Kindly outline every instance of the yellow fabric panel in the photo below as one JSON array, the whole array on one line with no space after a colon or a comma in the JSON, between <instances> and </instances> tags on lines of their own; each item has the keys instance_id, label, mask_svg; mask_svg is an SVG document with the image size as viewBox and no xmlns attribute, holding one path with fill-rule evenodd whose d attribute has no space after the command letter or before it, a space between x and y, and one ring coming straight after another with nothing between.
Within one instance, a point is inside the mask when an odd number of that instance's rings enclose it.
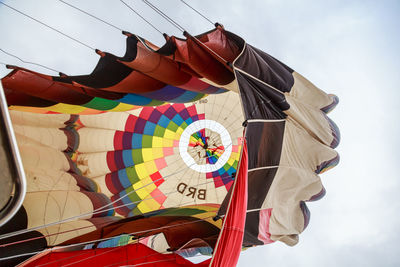
<instances>
[{"instance_id":1,"label":"yellow fabric panel","mask_svg":"<svg viewBox=\"0 0 400 267\"><path fill-rule=\"evenodd\" d=\"M138 108L137 106L124 103L119 103L116 107L108 111L115 112L120 112L127 111Z\"/></svg>"},{"instance_id":2,"label":"yellow fabric panel","mask_svg":"<svg viewBox=\"0 0 400 267\"><path fill-rule=\"evenodd\" d=\"M146 201L141 201L143 202L140 202L137 206L138 209L143 213L149 212L152 211L151 207L148 206L145 202Z\"/></svg>"},{"instance_id":3,"label":"yellow fabric panel","mask_svg":"<svg viewBox=\"0 0 400 267\"><path fill-rule=\"evenodd\" d=\"M156 147L154 148L153 146L152 151L154 159L162 158L164 156L163 149L161 148Z\"/></svg>"},{"instance_id":4,"label":"yellow fabric panel","mask_svg":"<svg viewBox=\"0 0 400 267\"><path fill-rule=\"evenodd\" d=\"M158 169L154 161L149 161L144 163L147 170L148 174L152 174L158 171Z\"/></svg>"},{"instance_id":5,"label":"yellow fabric panel","mask_svg":"<svg viewBox=\"0 0 400 267\"><path fill-rule=\"evenodd\" d=\"M149 174L147 171L146 167L144 163L139 163L141 164L136 164L134 167L137 174L140 180L141 179L142 179L150 175Z\"/></svg>"},{"instance_id":6,"label":"yellow fabric panel","mask_svg":"<svg viewBox=\"0 0 400 267\"><path fill-rule=\"evenodd\" d=\"M175 132L172 131L168 129L166 129L164 133L164 136L162 136L166 139L175 139L176 135L175 137Z\"/></svg>"},{"instance_id":7,"label":"yellow fabric panel","mask_svg":"<svg viewBox=\"0 0 400 267\"><path fill-rule=\"evenodd\" d=\"M145 200L140 203L139 203L138 207L141 211L146 208L149 209L146 212L157 210L161 207L161 203L160 205L156 200L150 198Z\"/></svg>"},{"instance_id":8,"label":"yellow fabric panel","mask_svg":"<svg viewBox=\"0 0 400 267\"><path fill-rule=\"evenodd\" d=\"M153 154L152 152L152 148L142 148L142 153L143 161L146 162L153 160L154 160Z\"/></svg>"},{"instance_id":9,"label":"yellow fabric panel","mask_svg":"<svg viewBox=\"0 0 400 267\"><path fill-rule=\"evenodd\" d=\"M159 148L164 147L163 142L163 138L161 137L153 136L152 141L152 147L155 148Z\"/></svg>"},{"instance_id":10,"label":"yellow fabric panel","mask_svg":"<svg viewBox=\"0 0 400 267\"><path fill-rule=\"evenodd\" d=\"M164 138L163 141L163 147L172 147L173 145L173 141L172 139L168 139Z\"/></svg>"},{"instance_id":11,"label":"yellow fabric panel","mask_svg":"<svg viewBox=\"0 0 400 267\"><path fill-rule=\"evenodd\" d=\"M153 181L150 177L146 177L146 178L141 179L141 183L145 186L145 188L148 192L149 193L150 193L157 188Z\"/></svg>"},{"instance_id":12,"label":"yellow fabric panel","mask_svg":"<svg viewBox=\"0 0 400 267\"><path fill-rule=\"evenodd\" d=\"M145 184L140 181L132 185L133 189L134 189L136 194L142 199L143 199L149 195L149 191L148 193L145 186Z\"/></svg>"}]
</instances>

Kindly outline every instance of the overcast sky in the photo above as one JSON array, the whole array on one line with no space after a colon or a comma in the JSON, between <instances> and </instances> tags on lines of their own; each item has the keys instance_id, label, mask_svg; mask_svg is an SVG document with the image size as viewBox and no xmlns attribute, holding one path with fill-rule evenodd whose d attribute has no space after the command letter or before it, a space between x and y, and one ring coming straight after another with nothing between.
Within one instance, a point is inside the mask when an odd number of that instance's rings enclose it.
<instances>
[{"instance_id":1,"label":"overcast sky","mask_svg":"<svg viewBox=\"0 0 400 267\"><path fill-rule=\"evenodd\" d=\"M400 203L398 193L400 189L398 170L399 165L400 107L399 103L400 65L399 45L400 41L400 1L362 1L344 0L332 1L294 0L288 1L270 0L248 1L186 0L212 20L222 23L226 29L241 35L247 42L263 50L284 62L325 91L339 96L340 103L330 116L339 126L342 136L341 143L337 149L341 156L341 163L336 167L321 176L327 193L324 199L309 204L311 219L309 226L301 236L299 244L292 248L280 243L249 249L241 254L239 266L363 266L400 266L399 246L400 238ZM72 75L90 73L99 58L94 52L0 5L0 48L17 55L25 60L39 63ZM8 0L3 1L37 18L93 47L119 55L124 53L125 39L117 30L94 20L55 0L37 1ZM118 1L90 1L66 0L120 27L138 34L159 45L163 44L163 37ZM178 0L151 1L178 22L190 33L196 34L212 29L211 24L186 7ZM159 29L172 35L182 36L180 32L138 0L126 0ZM49 71L25 64L0 52L0 62L18 65L55 75ZM9 72L0 64L0 77Z\"/></svg>"}]
</instances>

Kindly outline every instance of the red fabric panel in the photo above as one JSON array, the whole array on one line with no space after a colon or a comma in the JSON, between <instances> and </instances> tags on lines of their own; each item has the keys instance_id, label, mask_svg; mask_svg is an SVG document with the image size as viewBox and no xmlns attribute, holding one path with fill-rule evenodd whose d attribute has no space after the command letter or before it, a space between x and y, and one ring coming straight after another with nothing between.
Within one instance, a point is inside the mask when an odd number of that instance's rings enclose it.
<instances>
[{"instance_id":1,"label":"red fabric panel","mask_svg":"<svg viewBox=\"0 0 400 267\"><path fill-rule=\"evenodd\" d=\"M144 46L141 42L138 42L136 46L136 55L135 59L129 62L120 60L120 62L148 76L167 84L191 91L200 92L210 86L196 77L193 77L190 72L186 72L182 70L182 64L158 53L150 50Z\"/></svg>"},{"instance_id":2,"label":"red fabric panel","mask_svg":"<svg viewBox=\"0 0 400 267\"><path fill-rule=\"evenodd\" d=\"M4 87L4 91L7 101L8 106L15 105L24 106L43 107L48 107L57 104L57 102L51 101L36 97L17 91L5 88Z\"/></svg>"},{"instance_id":3,"label":"red fabric panel","mask_svg":"<svg viewBox=\"0 0 400 267\"><path fill-rule=\"evenodd\" d=\"M197 264L191 262L176 254L162 254L155 251L142 244L132 244L124 246L112 248L107 248L62 252L52 252L35 257L20 266L28 267L39 266L44 263L46 267L64 266L66 265L77 266L116 266L127 265L132 266L141 265L157 267L198 266L207 266L210 261L207 261Z\"/></svg>"},{"instance_id":4,"label":"red fabric panel","mask_svg":"<svg viewBox=\"0 0 400 267\"><path fill-rule=\"evenodd\" d=\"M174 60L187 64L198 76L206 78L218 84L223 85L227 84L234 80L234 76L230 67L225 63L228 62L232 63L235 58L239 55L241 48L232 40L227 36L227 32L220 26L217 26L214 30L194 37L186 34L187 39L186 40L174 37L170 37L170 40L175 44L176 48L174 56Z\"/></svg>"},{"instance_id":5,"label":"red fabric panel","mask_svg":"<svg viewBox=\"0 0 400 267\"><path fill-rule=\"evenodd\" d=\"M187 83L191 79L191 75L181 71L178 63L166 57L155 52L151 51L143 46L143 44L139 42L137 45L137 52L136 57L133 61L129 62L119 61L122 63L151 77L155 79L174 86L178 86Z\"/></svg>"},{"instance_id":6,"label":"red fabric panel","mask_svg":"<svg viewBox=\"0 0 400 267\"><path fill-rule=\"evenodd\" d=\"M75 91L72 85L58 83L53 81L51 77L43 75L39 75L33 72L28 71L21 69L16 69L2 79L2 81L4 88L22 92L29 95L45 99L56 102L61 102L63 103L80 105L85 104L93 99L93 97L82 94Z\"/></svg>"},{"instance_id":7,"label":"red fabric panel","mask_svg":"<svg viewBox=\"0 0 400 267\"><path fill-rule=\"evenodd\" d=\"M243 150L238 173L234 186L232 195L228 210L224 220L224 224L217 244L213 256L210 266L215 267L236 266L242 247L243 238L247 207L247 185L248 163L247 144L244 139Z\"/></svg>"},{"instance_id":8,"label":"red fabric panel","mask_svg":"<svg viewBox=\"0 0 400 267\"><path fill-rule=\"evenodd\" d=\"M176 60L182 62L186 64L197 73L202 77L206 78L218 84L223 85L230 83L234 78L233 74L229 67L219 61L215 59L215 55L212 55L212 52L196 43L192 37L188 37L188 40L183 40L173 37L170 38L175 44L177 48L176 53L175 51Z\"/></svg>"},{"instance_id":9,"label":"red fabric panel","mask_svg":"<svg viewBox=\"0 0 400 267\"><path fill-rule=\"evenodd\" d=\"M239 54L241 49L237 45L236 43L231 40L227 35L225 30L221 26L217 26L215 29L205 34L202 34L196 37L201 43L205 45L212 50L226 61L230 62L232 63Z\"/></svg>"}]
</instances>

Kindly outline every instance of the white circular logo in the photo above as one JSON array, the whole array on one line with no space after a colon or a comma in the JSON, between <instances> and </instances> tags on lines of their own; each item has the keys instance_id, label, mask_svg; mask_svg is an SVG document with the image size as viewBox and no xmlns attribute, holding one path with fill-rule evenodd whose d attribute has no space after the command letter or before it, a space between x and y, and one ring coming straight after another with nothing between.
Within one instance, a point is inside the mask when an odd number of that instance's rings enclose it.
<instances>
[{"instance_id":1,"label":"white circular logo","mask_svg":"<svg viewBox=\"0 0 400 267\"><path fill-rule=\"evenodd\" d=\"M189 125L183 132L180 138L179 145L179 149L181 157L188 167L201 173L207 173L215 171L219 169L224 166L229 159L232 151L232 141L230 135L223 125L215 121L206 119L197 121ZM202 129L209 129L219 134L223 145L225 150L223 154L220 156L215 164L204 164L200 165L196 163L192 156L188 153L187 148L188 148L191 135L196 132Z\"/></svg>"}]
</instances>

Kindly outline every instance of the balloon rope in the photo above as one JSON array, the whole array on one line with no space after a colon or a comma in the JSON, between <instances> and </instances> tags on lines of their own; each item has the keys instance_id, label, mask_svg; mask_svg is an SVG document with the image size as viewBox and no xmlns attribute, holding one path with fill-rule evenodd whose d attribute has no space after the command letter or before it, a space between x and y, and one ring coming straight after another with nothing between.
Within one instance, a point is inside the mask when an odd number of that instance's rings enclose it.
<instances>
[{"instance_id":1,"label":"balloon rope","mask_svg":"<svg viewBox=\"0 0 400 267\"><path fill-rule=\"evenodd\" d=\"M2 235L0 236L0 240L6 238L17 235L44 228L66 222L72 221L83 217L90 216L95 213L98 212L102 213L104 208L105 208L119 201L125 197L136 192L141 189L142 189L159 181L175 175L182 172L195 165L197 163L193 163L193 164L164 177L159 178L132 191L109 203L90 212L82 214L68 218L62 220L47 224L35 227L28 229L21 230ZM231 143L230 145L226 147L228 147L232 145Z\"/></svg>"},{"instance_id":2,"label":"balloon rope","mask_svg":"<svg viewBox=\"0 0 400 267\"><path fill-rule=\"evenodd\" d=\"M58 0L58 1L75 9L87 15L92 17L92 18L96 19L101 22L116 29L120 31L124 31L122 29L100 18L86 11L71 4L67 2L62 0Z\"/></svg>"},{"instance_id":3,"label":"balloon rope","mask_svg":"<svg viewBox=\"0 0 400 267\"><path fill-rule=\"evenodd\" d=\"M31 238L21 240L8 243L4 244L1 244L0 247L5 247L9 246L23 243L36 240L39 239L57 235L71 232L88 228L93 227L105 225L109 224L109 222L105 223L101 223L96 225L90 225L82 227L80 227L64 231L57 232L50 234L45 235Z\"/></svg>"},{"instance_id":4,"label":"balloon rope","mask_svg":"<svg viewBox=\"0 0 400 267\"><path fill-rule=\"evenodd\" d=\"M231 68L228 61L226 60L221 56L198 39L194 36L192 36L180 25L163 12L147 0L141 0L160 15L174 26L185 34L186 33L192 38L196 40L197 42L201 44L201 46L205 48L221 60L230 68Z\"/></svg>"},{"instance_id":5,"label":"balloon rope","mask_svg":"<svg viewBox=\"0 0 400 267\"><path fill-rule=\"evenodd\" d=\"M70 36L51 26L29 15L7 4L3 2L0 2L0 4L1 4L21 14L30 19L35 21L40 24L58 33L76 42L92 50L94 50L96 49L92 47L75 38Z\"/></svg>"},{"instance_id":6,"label":"balloon rope","mask_svg":"<svg viewBox=\"0 0 400 267\"><path fill-rule=\"evenodd\" d=\"M185 225L191 224L203 221L206 219L210 219L214 217L213 216L209 216L207 217L189 222L179 223L181 224L163 226L145 230L128 233L127 235L135 235L148 232L150 231L161 230L180 226ZM112 239L116 237L117 236L113 236L113 237L102 238L79 243L62 246L55 247L51 249L51 251L58 250L66 248L81 246L83 245L95 243ZM16 258L23 256L32 255L42 252L43 250L41 251L31 252L29 253L19 254L3 258L0 258L0 261L5 260ZM49 262L45 264L44 265L52 263L53 262Z\"/></svg>"},{"instance_id":7,"label":"balloon rope","mask_svg":"<svg viewBox=\"0 0 400 267\"><path fill-rule=\"evenodd\" d=\"M117 202L127 196L138 191L139 190L144 188L164 179L175 175L182 172L195 165L197 163L194 163L176 172L171 174L164 177L161 177L157 179L134 190L124 195L108 204L95 210L96 211L103 209L103 208L113 204ZM227 148L233 145L232 144L232 143L228 145ZM208 156L207 158L211 157L212 156ZM1 240L1 235L0 238Z\"/></svg>"},{"instance_id":8,"label":"balloon rope","mask_svg":"<svg viewBox=\"0 0 400 267\"><path fill-rule=\"evenodd\" d=\"M179 30L185 32L185 29L180 25L163 12L147 0L142 0L145 4L155 11Z\"/></svg>"},{"instance_id":9,"label":"balloon rope","mask_svg":"<svg viewBox=\"0 0 400 267\"><path fill-rule=\"evenodd\" d=\"M46 69L54 72L58 73L61 72L57 70L46 66L41 64L32 62L26 61L19 57L9 52L5 51L5 50L0 48L0 52L1 51L6 54L19 60L24 63L39 66ZM7 66L7 64L4 64L3 62L3 64Z\"/></svg>"},{"instance_id":10,"label":"balloon rope","mask_svg":"<svg viewBox=\"0 0 400 267\"><path fill-rule=\"evenodd\" d=\"M183 0L179 0L191 9L197 13L213 25L215 24L208 18L197 10L191 6L186 2Z\"/></svg>"},{"instance_id":11,"label":"balloon rope","mask_svg":"<svg viewBox=\"0 0 400 267\"><path fill-rule=\"evenodd\" d=\"M123 0L119 0L127 7L138 16L147 23L154 29L160 33L162 35L164 34L156 27L145 18L139 13L124 1Z\"/></svg>"},{"instance_id":12,"label":"balloon rope","mask_svg":"<svg viewBox=\"0 0 400 267\"><path fill-rule=\"evenodd\" d=\"M31 238L13 242L4 244L1 244L0 247L6 247L8 246L17 244L27 242L46 237L54 236L55 235L62 234L70 232L87 228L93 227L95 226L91 225L89 226L81 227L68 230L64 231L57 232L50 234L38 237ZM93 213L93 215L104 212L109 210L113 210L118 208L127 206L148 200L155 199L158 197L167 195L177 193L177 191L173 191L163 194L159 194L153 197L145 198L147 199L140 200L130 203L121 205L105 210L98 211ZM197 184L199 185L203 185L207 184L214 183L216 179L213 180L205 183ZM96 225L96 227L103 225L109 224L108 222L106 223L101 223ZM183 205L187 204L191 204L191 202L186 202L188 203L183 203ZM222 180L222 177L217 178L221 180ZM230 176L231 178L234 176Z\"/></svg>"}]
</instances>

